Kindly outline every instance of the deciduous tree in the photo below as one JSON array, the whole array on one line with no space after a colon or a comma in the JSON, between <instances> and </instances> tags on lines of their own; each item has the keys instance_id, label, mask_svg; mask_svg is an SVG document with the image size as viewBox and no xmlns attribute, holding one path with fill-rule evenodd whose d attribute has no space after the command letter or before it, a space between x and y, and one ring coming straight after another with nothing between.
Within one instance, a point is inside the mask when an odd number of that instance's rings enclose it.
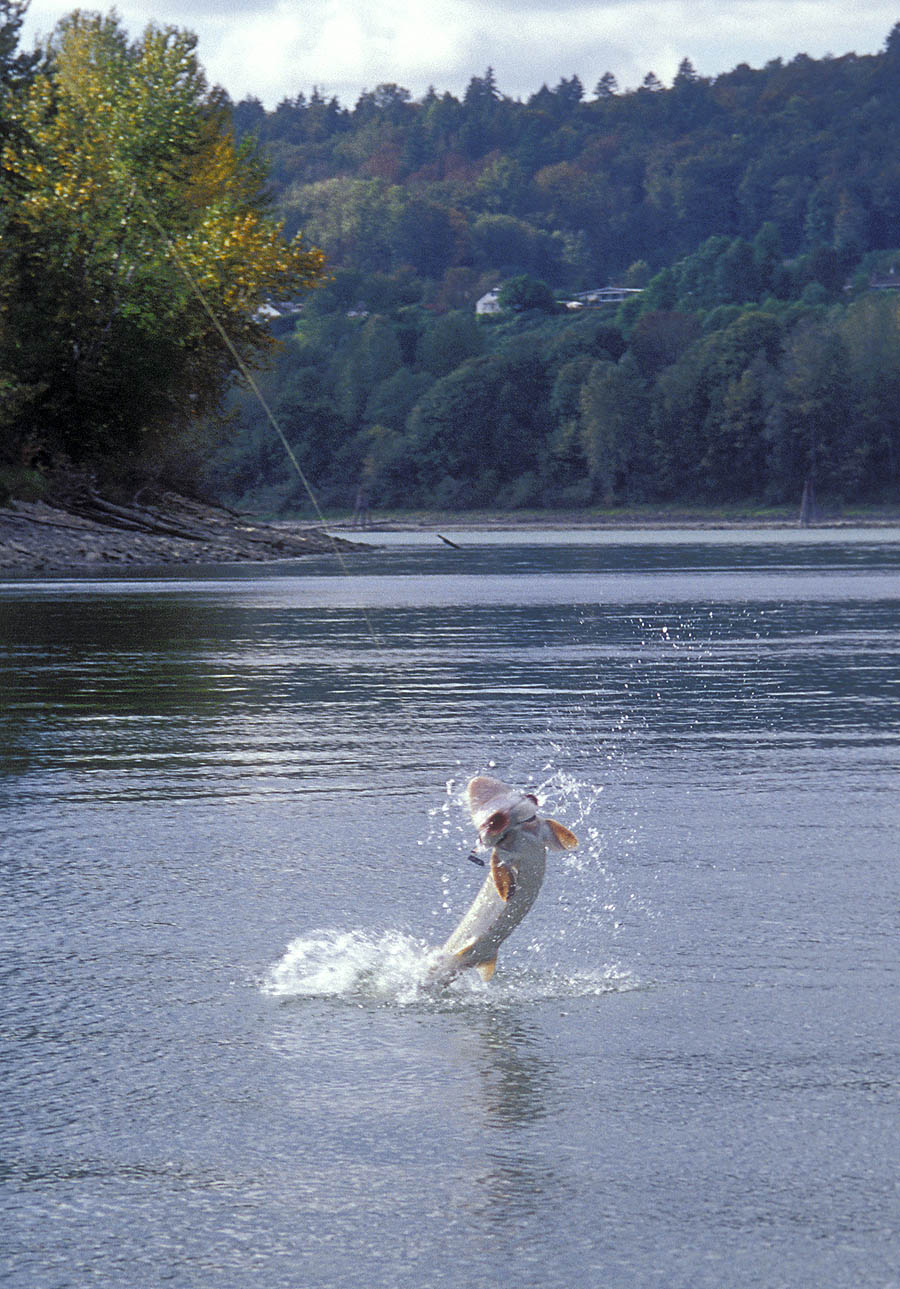
<instances>
[{"instance_id":1,"label":"deciduous tree","mask_svg":"<svg viewBox=\"0 0 900 1289\"><path fill-rule=\"evenodd\" d=\"M628 356L618 363L600 361L593 364L581 394L581 441L594 491L606 505L626 500L630 490L641 485L648 462L649 443L647 433L649 403L646 386L633 360Z\"/></svg>"},{"instance_id":2,"label":"deciduous tree","mask_svg":"<svg viewBox=\"0 0 900 1289\"><path fill-rule=\"evenodd\" d=\"M514 312L522 312L533 310L550 313L554 312L556 308L552 293L546 283L524 274L511 279L502 286L497 300L502 309Z\"/></svg>"},{"instance_id":3,"label":"deciduous tree","mask_svg":"<svg viewBox=\"0 0 900 1289\"><path fill-rule=\"evenodd\" d=\"M75 14L60 24L14 117L19 132L5 141L2 161L19 190L15 203L3 202L3 233L8 252L2 304L11 323L0 359L23 382L41 389L18 428L19 439L45 454L92 462L132 460L158 440L216 405L236 370L234 353L224 344L220 328L250 364L268 344L268 331L257 310L266 297L310 288L322 275L322 255L285 240L265 206L263 169L251 150L236 146L225 108L207 85L190 32L151 26L132 43L116 17Z\"/></svg>"}]
</instances>

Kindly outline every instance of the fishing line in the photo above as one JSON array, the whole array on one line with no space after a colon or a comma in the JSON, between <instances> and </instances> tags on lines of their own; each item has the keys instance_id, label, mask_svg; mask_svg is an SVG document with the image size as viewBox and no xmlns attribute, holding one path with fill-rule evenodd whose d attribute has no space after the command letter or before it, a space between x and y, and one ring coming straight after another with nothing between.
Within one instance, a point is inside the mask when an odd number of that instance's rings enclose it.
<instances>
[{"instance_id":1,"label":"fishing line","mask_svg":"<svg viewBox=\"0 0 900 1289\"><path fill-rule=\"evenodd\" d=\"M334 535L328 532L327 524L315 494L279 422L264 396L250 369L218 317L203 289L158 217L135 179L132 191L146 213L149 221L160 237L171 258L193 291L244 379L263 410L267 421L279 439L311 503L319 522L329 539L334 554L344 577L350 578L349 569ZM390 687L413 728L417 726L420 713L413 700L394 683ZM387 652L385 643L375 628L366 606L361 603L358 608L376 650L384 662ZM474 849L466 857L475 864L485 868L486 862ZM458 544L441 534L437 534L442 542L457 550L461 549Z\"/></svg>"},{"instance_id":2,"label":"fishing line","mask_svg":"<svg viewBox=\"0 0 900 1289\"><path fill-rule=\"evenodd\" d=\"M234 361L243 378L262 408L268 422L280 441L310 501L317 519L327 538L344 575L349 579L350 572L337 541L328 526L313 489L278 421L247 364L216 314L205 293L139 186L135 179L133 190L153 226L163 241L169 254L195 294ZM364 605L360 605L359 609L371 638L377 649L384 652L384 643L376 630Z\"/></svg>"},{"instance_id":3,"label":"fishing line","mask_svg":"<svg viewBox=\"0 0 900 1289\"><path fill-rule=\"evenodd\" d=\"M135 192L151 223L162 239L172 259L201 303L206 313L249 387L261 406L268 422L280 441L309 498L315 513L328 539L343 575L349 580L351 575L345 559L333 534L328 531L327 524L311 485L279 423L248 366L222 324L202 288L135 180ZM384 663L387 655L387 646L375 627L365 604L358 604L358 609L374 647ZM418 725L419 710L412 698L405 695L394 682L390 686L413 729Z\"/></svg>"},{"instance_id":4,"label":"fishing line","mask_svg":"<svg viewBox=\"0 0 900 1289\"><path fill-rule=\"evenodd\" d=\"M111 151L108 157L111 173L117 177L128 195L126 203L126 220L136 200L170 257L200 304L244 380L263 411L266 421L280 442L309 500L318 523L327 537L338 565L348 582L352 576L336 537L330 531L314 490L280 424L249 367L222 323L201 285L160 219L143 189L139 176ZM357 607L371 641L385 664L387 648L365 604L360 603ZM413 699L402 692L395 680L389 685L400 705L406 712L412 728L416 727L420 713ZM87 102L78 102L79 95L75 93L74 98L81 110L85 121L92 119L93 105Z\"/></svg>"}]
</instances>

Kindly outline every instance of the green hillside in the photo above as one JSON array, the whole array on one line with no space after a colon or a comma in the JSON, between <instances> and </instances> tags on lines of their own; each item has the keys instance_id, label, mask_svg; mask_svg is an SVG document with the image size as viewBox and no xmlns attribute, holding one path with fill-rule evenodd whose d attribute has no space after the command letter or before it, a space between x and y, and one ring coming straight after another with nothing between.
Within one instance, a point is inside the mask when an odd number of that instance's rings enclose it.
<instances>
[{"instance_id":1,"label":"green hillside","mask_svg":"<svg viewBox=\"0 0 900 1289\"><path fill-rule=\"evenodd\" d=\"M900 481L900 277L900 169L895 142L900 100L900 23L878 56L792 60L701 79L686 59L668 90L650 73L637 91L621 93L608 74L589 95L575 76L522 102L504 97L491 72L473 77L462 99L432 90L419 102L398 85L381 85L350 109L313 91L266 112L252 99L233 106L237 130L255 137L270 163L274 198L290 232L298 228L327 255L333 282L279 324L284 344L266 388L305 468L329 504L350 504L361 483L376 505L503 506L670 501L797 501L808 478L824 501L896 500ZM272 506L301 504L302 496L252 400L237 397L237 434L216 457L209 481L232 498ZM578 294L609 283L643 289L622 304L568 309ZM523 277L500 314L476 317L475 302L490 289Z\"/></svg>"},{"instance_id":2,"label":"green hillside","mask_svg":"<svg viewBox=\"0 0 900 1289\"><path fill-rule=\"evenodd\" d=\"M350 108L313 90L267 111L253 98L235 104L205 83L190 33L150 33L130 44L114 17L71 16L36 58L17 49L23 4L0 0L0 393L0 472L80 467L125 489L151 478L201 489L247 507L292 511L306 504L301 485L258 400L237 376L238 359L263 366L258 380L293 450L324 505L351 507L362 490L373 507L439 506L448 508L748 502L796 504L808 484L826 504L892 502L900 496L900 169L895 140L900 112L900 23L877 55L792 59L703 79L685 59L670 89L649 72L640 89L622 93L609 73L589 93L575 75L520 102L503 94L490 71L472 78L462 98L432 89L419 101L398 85L379 85Z\"/></svg>"}]
</instances>

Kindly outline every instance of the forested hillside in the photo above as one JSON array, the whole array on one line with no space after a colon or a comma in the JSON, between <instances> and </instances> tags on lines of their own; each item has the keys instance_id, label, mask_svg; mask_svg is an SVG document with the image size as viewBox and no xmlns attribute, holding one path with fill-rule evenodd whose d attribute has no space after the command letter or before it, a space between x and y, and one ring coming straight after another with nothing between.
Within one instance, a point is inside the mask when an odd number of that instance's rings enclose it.
<instances>
[{"instance_id":1,"label":"forested hillside","mask_svg":"<svg viewBox=\"0 0 900 1289\"><path fill-rule=\"evenodd\" d=\"M462 98L434 89L418 101L397 84L379 85L350 108L313 91L267 111L253 98L236 104L206 84L190 33L151 30L129 43L115 17L71 16L36 58L16 48L24 4L0 0L0 394L0 469L74 462L137 481L149 470L249 507L292 510L305 502L300 484L256 397L236 386L224 421L219 397L237 364L222 344L219 323L250 361L262 354L269 331L281 342L261 384L298 459L324 504L351 507L362 489L372 506L498 507L675 502L797 502L808 483L826 504L897 501L900 480L900 23L877 55L782 60L703 79L686 58L668 89L650 71L639 89L621 91L609 72L588 92L575 74L521 102L504 95L490 71L472 78ZM610 285L630 289L618 303L598 303L589 293ZM494 292L495 312L475 312L486 293ZM326 253L328 278L319 288L319 255Z\"/></svg>"},{"instance_id":2,"label":"forested hillside","mask_svg":"<svg viewBox=\"0 0 900 1289\"><path fill-rule=\"evenodd\" d=\"M589 97L575 75L521 103L504 98L490 72L472 79L462 100L432 91L419 103L394 84L363 95L351 112L313 92L266 113L252 100L236 105L237 130L254 132L264 146L283 209L343 267L391 272L406 268L452 292L449 302L433 289L427 303L453 303L454 269L536 272L554 287L585 288L619 275L640 258L657 270L696 250L711 235L752 240L768 220L776 227L783 255L794 256L826 247L845 257L900 245L900 165L894 147L900 85L900 23L880 56L777 61L758 71L744 65L711 81L698 76L686 59L669 90L650 73L638 91L619 94L613 77L604 77Z\"/></svg>"},{"instance_id":3,"label":"forested hillside","mask_svg":"<svg viewBox=\"0 0 900 1289\"><path fill-rule=\"evenodd\" d=\"M798 501L807 479L830 503L897 499L900 480L900 262L900 23L877 56L782 60L705 79L685 59L670 89L650 73L637 91L621 92L608 73L589 94L575 75L521 103L504 96L490 72L473 77L462 99L432 90L419 102L398 85L380 85L348 109L314 91L267 112L253 99L233 106L237 130L256 138L269 161L277 205L287 222L327 253L333 278L295 317L279 323L284 344L266 388L305 468L329 504L351 504L361 483L375 505L509 506L666 501ZM216 458L208 482L234 498L273 506L299 504L302 496L252 400L240 396L233 440ZM575 294L610 283L645 288L621 304L569 309ZM476 300L509 280L499 315L475 317Z\"/></svg>"}]
</instances>

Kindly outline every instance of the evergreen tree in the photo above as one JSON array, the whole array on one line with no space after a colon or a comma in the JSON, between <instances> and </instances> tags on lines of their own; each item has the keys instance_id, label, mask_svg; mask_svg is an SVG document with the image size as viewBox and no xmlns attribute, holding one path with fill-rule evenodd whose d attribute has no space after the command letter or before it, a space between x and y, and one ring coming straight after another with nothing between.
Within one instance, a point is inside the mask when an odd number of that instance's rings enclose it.
<instances>
[{"instance_id":1,"label":"evergreen tree","mask_svg":"<svg viewBox=\"0 0 900 1289\"><path fill-rule=\"evenodd\" d=\"M608 71L602 75L598 81L594 92L597 99L602 101L610 99L618 93L618 80L612 72Z\"/></svg>"}]
</instances>

